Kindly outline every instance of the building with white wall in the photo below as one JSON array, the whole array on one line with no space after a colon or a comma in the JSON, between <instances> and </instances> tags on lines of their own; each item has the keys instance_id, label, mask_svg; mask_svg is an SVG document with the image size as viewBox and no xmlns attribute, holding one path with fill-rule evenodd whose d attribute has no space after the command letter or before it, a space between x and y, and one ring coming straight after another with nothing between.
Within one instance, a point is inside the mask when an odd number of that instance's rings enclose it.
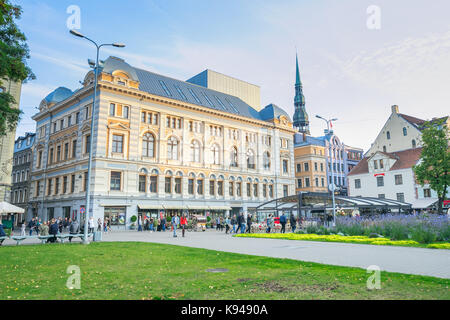
<instances>
[{"instance_id":1,"label":"building with white wall","mask_svg":"<svg viewBox=\"0 0 450 320\"><path fill-rule=\"evenodd\" d=\"M349 182L349 195L354 196L374 197L398 200L410 203L414 209L424 209L437 202L437 195L428 185L420 186L415 179L413 168L420 160L422 148L421 134L426 121L415 117L399 113L399 109L396 105L391 108L391 114L364 158L351 171L348 176ZM444 117L443 119L449 127L449 117Z\"/></svg>"},{"instance_id":2,"label":"building with white wall","mask_svg":"<svg viewBox=\"0 0 450 320\"><path fill-rule=\"evenodd\" d=\"M42 219L63 216L79 219L80 208L86 204L87 172L90 144L93 144L91 185L90 186L93 219L108 217L118 227L129 225L131 216L142 214L155 216L163 210L166 214L177 213L222 215L244 211L266 201L295 193L292 120L282 109L274 105L269 105L259 112L238 97L133 67L120 58L108 57L100 71L96 108L92 114L93 72L87 73L82 88L73 92L66 88L59 88L47 96L40 105L40 112L33 117L36 122L36 137L30 196L30 205ZM90 137L92 116L94 117L94 136Z\"/></svg>"}]
</instances>

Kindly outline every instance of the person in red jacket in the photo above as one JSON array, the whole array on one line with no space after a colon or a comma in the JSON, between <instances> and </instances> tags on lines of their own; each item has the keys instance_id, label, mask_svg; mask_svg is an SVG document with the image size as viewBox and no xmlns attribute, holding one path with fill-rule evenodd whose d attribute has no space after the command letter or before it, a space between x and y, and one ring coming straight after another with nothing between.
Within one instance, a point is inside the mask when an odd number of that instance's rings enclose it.
<instances>
[{"instance_id":1,"label":"person in red jacket","mask_svg":"<svg viewBox=\"0 0 450 320\"><path fill-rule=\"evenodd\" d=\"M185 229L187 225L187 220L186 215L184 212L180 220L180 224L182 229L182 237L185 237Z\"/></svg>"}]
</instances>

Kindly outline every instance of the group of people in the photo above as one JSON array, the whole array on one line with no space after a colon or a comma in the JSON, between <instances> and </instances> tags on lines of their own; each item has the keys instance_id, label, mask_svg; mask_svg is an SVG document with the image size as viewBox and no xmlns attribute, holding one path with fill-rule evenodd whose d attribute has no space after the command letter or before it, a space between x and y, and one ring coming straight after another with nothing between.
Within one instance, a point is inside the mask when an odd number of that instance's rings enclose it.
<instances>
[{"instance_id":1,"label":"group of people","mask_svg":"<svg viewBox=\"0 0 450 320\"><path fill-rule=\"evenodd\" d=\"M243 213L240 213L238 216L234 215L230 218L231 217L226 217L224 220L221 216L221 218L217 218L220 223L217 223L217 230L219 231L223 231L223 227L225 224L225 232L226 234L231 233L229 234L235 233L235 234L239 232L244 233L251 233L252 218L252 214L248 214L246 219Z\"/></svg>"},{"instance_id":2,"label":"group of people","mask_svg":"<svg viewBox=\"0 0 450 320\"><path fill-rule=\"evenodd\" d=\"M161 213L158 219L151 217L144 216L144 220L140 215L138 221L138 231L148 231L152 232L154 231L161 232L165 232L166 228L167 220L165 216ZM187 219L186 214L182 213L184 214L180 218L177 213L171 215L170 222L170 226L174 237L177 237L176 231L179 225L182 231L182 236L185 237L185 232L187 225Z\"/></svg>"},{"instance_id":3,"label":"group of people","mask_svg":"<svg viewBox=\"0 0 450 320\"><path fill-rule=\"evenodd\" d=\"M300 217L298 221L297 220L295 216L292 213L289 218L290 228L291 226L291 231L294 233L297 227L297 222L298 222L300 227L302 224L302 217L301 219ZM275 220L271 213L269 215L266 221L267 228L266 229L266 233L270 233L273 229L275 226ZM285 214L283 212L279 219L279 222L281 226L281 231L280 229L281 234L286 232L286 225L288 220Z\"/></svg>"},{"instance_id":4,"label":"group of people","mask_svg":"<svg viewBox=\"0 0 450 320\"><path fill-rule=\"evenodd\" d=\"M64 231L73 234L78 234L80 231L80 226L77 220L73 220L69 218L65 218L64 221L60 216L58 219L54 218L48 221L43 221L43 223L41 219L33 218L28 222L29 236L32 236L34 231L38 236L46 236L53 235L53 237L49 237L47 241L53 243L57 240L56 236L63 233ZM21 228L21 236L26 236L26 224L27 223L23 222ZM73 237L69 237L69 241L71 241Z\"/></svg>"}]
</instances>

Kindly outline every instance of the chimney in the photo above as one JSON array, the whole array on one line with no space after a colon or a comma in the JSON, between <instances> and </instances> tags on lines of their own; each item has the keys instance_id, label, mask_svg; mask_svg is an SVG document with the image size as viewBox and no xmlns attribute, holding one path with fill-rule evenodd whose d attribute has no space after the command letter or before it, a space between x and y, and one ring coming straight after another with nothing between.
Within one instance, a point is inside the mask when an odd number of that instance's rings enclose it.
<instances>
[{"instance_id":1,"label":"chimney","mask_svg":"<svg viewBox=\"0 0 450 320\"><path fill-rule=\"evenodd\" d=\"M394 105L391 107L392 113L394 113L398 114L399 113L399 109L398 105Z\"/></svg>"}]
</instances>

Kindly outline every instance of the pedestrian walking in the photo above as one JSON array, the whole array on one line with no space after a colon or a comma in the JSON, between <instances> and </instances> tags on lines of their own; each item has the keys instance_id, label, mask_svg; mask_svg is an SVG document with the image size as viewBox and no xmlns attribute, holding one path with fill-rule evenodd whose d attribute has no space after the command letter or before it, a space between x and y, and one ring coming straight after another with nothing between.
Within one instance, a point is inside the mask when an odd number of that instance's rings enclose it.
<instances>
[{"instance_id":1,"label":"pedestrian walking","mask_svg":"<svg viewBox=\"0 0 450 320\"><path fill-rule=\"evenodd\" d=\"M225 220L225 224L226 232L227 235L230 230L230 227L231 221L229 217L227 216Z\"/></svg>"},{"instance_id":2,"label":"pedestrian walking","mask_svg":"<svg viewBox=\"0 0 450 320\"><path fill-rule=\"evenodd\" d=\"M296 221L295 217L293 213L291 213L290 220L290 222L292 233L295 233L296 227Z\"/></svg>"},{"instance_id":3,"label":"pedestrian walking","mask_svg":"<svg viewBox=\"0 0 450 320\"><path fill-rule=\"evenodd\" d=\"M26 236L26 225L24 221L21 226L21 236Z\"/></svg>"},{"instance_id":4,"label":"pedestrian walking","mask_svg":"<svg viewBox=\"0 0 450 320\"><path fill-rule=\"evenodd\" d=\"M284 213L284 211L280 217L281 231L281 233L285 233L285 228L287 221L286 217Z\"/></svg>"},{"instance_id":5,"label":"pedestrian walking","mask_svg":"<svg viewBox=\"0 0 450 320\"><path fill-rule=\"evenodd\" d=\"M53 237L48 239L48 242L52 242L53 243L57 241L56 235L58 234L59 228L58 222L57 222L55 218L53 218L49 229L49 234L52 235L53 235Z\"/></svg>"},{"instance_id":6,"label":"pedestrian walking","mask_svg":"<svg viewBox=\"0 0 450 320\"><path fill-rule=\"evenodd\" d=\"M233 233L236 233L236 229L237 223L236 215L232 215L234 216L231 219L231 224L233 228Z\"/></svg>"},{"instance_id":7,"label":"pedestrian walking","mask_svg":"<svg viewBox=\"0 0 450 320\"><path fill-rule=\"evenodd\" d=\"M1 218L1 214L0 217L0 237L6 237L6 233L5 233ZM5 239L1 239L0 242L0 246L1 246L4 240Z\"/></svg>"},{"instance_id":8,"label":"pedestrian walking","mask_svg":"<svg viewBox=\"0 0 450 320\"><path fill-rule=\"evenodd\" d=\"M93 233L95 226L94 218L92 216L89 218L88 225L88 233Z\"/></svg>"},{"instance_id":9,"label":"pedestrian walking","mask_svg":"<svg viewBox=\"0 0 450 320\"><path fill-rule=\"evenodd\" d=\"M246 233L251 233L252 217L251 213L250 215L249 213L247 216L247 228Z\"/></svg>"},{"instance_id":10,"label":"pedestrian walking","mask_svg":"<svg viewBox=\"0 0 450 320\"><path fill-rule=\"evenodd\" d=\"M171 225L172 223L173 233L173 237L177 237L176 232L177 227L179 223L179 221L178 214L176 214L172 216Z\"/></svg>"},{"instance_id":11,"label":"pedestrian walking","mask_svg":"<svg viewBox=\"0 0 450 320\"><path fill-rule=\"evenodd\" d=\"M35 227L35 218L32 218L28 224L29 230L29 236L32 236L32 233Z\"/></svg>"},{"instance_id":12,"label":"pedestrian walking","mask_svg":"<svg viewBox=\"0 0 450 320\"><path fill-rule=\"evenodd\" d=\"M49 234L49 229L48 224L45 220L41 225L40 223L39 230L39 235L42 236L48 236Z\"/></svg>"},{"instance_id":13,"label":"pedestrian walking","mask_svg":"<svg viewBox=\"0 0 450 320\"><path fill-rule=\"evenodd\" d=\"M243 214L244 213L240 213L239 217L238 218L238 222L241 233L245 233L245 218Z\"/></svg>"},{"instance_id":14,"label":"pedestrian walking","mask_svg":"<svg viewBox=\"0 0 450 320\"><path fill-rule=\"evenodd\" d=\"M187 220L186 215L184 212L180 220L180 225L182 229L182 237L185 237L185 229L187 226Z\"/></svg>"},{"instance_id":15,"label":"pedestrian walking","mask_svg":"<svg viewBox=\"0 0 450 320\"><path fill-rule=\"evenodd\" d=\"M141 232L143 231L142 224L142 216L139 216L138 219L138 233L139 231Z\"/></svg>"},{"instance_id":16,"label":"pedestrian walking","mask_svg":"<svg viewBox=\"0 0 450 320\"><path fill-rule=\"evenodd\" d=\"M99 219L98 217L97 226L97 230L98 232L103 230L102 229L103 224L100 217Z\"/></svg>"},{"instance_id":17,"label":"pedestrian walking","mask_svg":"<svg viewBox=\"0 0 450 320\"><path fill-rule=\"evenodd\" d=\"M269 233L270 233L272 228L273 228L274 222L272 215L273 214L269 214L269 215L266 221L267 221L266 224L267 222L267 227L266 232Z\"/></svg>"}]
</instances>

